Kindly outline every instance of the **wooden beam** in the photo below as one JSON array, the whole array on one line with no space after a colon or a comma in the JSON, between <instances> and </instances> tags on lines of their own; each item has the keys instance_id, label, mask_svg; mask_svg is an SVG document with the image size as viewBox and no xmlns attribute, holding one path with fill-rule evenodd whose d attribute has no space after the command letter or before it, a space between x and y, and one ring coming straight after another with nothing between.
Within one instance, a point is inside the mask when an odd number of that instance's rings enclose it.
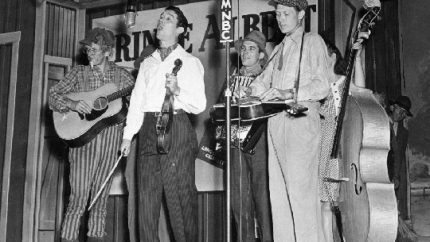
<instances>
[{"instance_id":1,"label":"wooden beam","mask_svg":"<svg viewBox=\"0 0 430 242\"><path fill-rule=\"evenodd\" d=\"M81 8L90 9L94 8L105 7L115 5L126 4L127 2L127 0L80 0L79 3L79 4Z\"/></svg>"},{"instance_id":2,"label":"wooden beam","mask_svg":"<svg viewBox=\"0 0 430 242\"><path fill-rule=\"evenodd\" d=\"M46 20L47 10L46 1L36 6L35 33L35 39L33 57L33 68L31 92L31 101L29 117L29 129L26 166L26 178L25 182L22 233L22 241L26 241L30 242L37 241L37 232L39 224L38 207L38 197L40 193L40 189L38 189L38 180L40 180L38 160L41 123L40 122L41 118L40 109L41 108L42 86L41 80L43 80L43 58L45 50L45 42Z\"/></svg>"},{"instance_id":3,"label":"wooden beam","mask_svg":"<svg viewBox=\"0 0 430 242\"><path fill-rule=\"evenodd\" d=\"M63 6L71 8L80 8L81 6L77 3L73 1L67 0L48 0L48 2L49 2Z\"/></svg>"},{"instance_id":4,"label":"wooden beam","mask_svg":"<svg viewBox=\"0 0 430 242\"><path fill-rule=\"evenodd\" d=\"M72 0L48 0L48 2L55 3L64 6L72 8L87 9L105 7L122 4L126 4L128 0L76 0L70 1Z\"/></svg>"},{"instance_id":5,"label":"wooden beam","mask_svg":"<svg viewBox=\"0 0 430 242\"><path fill-rule=\"evenodd\" d=\"M0 220L0 241L6 241L8 220L9 204L9 195L11 170L12 156L12 148L15 119L15 108L16 96L18 65L19 51L21 36L21 31L16 32L0 33L0 44L12 44L12 49L10 65L10 70L9 89L7 108L7 127L5 144L3 169L1 172L3 172L1 197Z\"/></svg>"}]
</instances>

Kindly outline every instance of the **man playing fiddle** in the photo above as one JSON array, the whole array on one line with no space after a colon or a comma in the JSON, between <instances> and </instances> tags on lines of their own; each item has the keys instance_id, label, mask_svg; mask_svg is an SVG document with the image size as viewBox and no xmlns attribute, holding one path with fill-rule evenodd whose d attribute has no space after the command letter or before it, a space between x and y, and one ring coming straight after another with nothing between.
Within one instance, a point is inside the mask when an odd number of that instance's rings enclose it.
<instances>
[{"instance_id":1,"label":"man playing fiddle","mask_svg":"<svg viewBox=\"0 0 430 242\"><path fill-rule=\"evenodd\" d=\"M197 242L197 192L195 184L195 159L198 151L196 134L187 114L198 114L205 110L206 102L203 66L198 59L185 51L178 43L186 32L188 26L188 22L182 11L178 7L170 6L161 13L158 23L156 35L160 45L157 49L142 62L132 95L121 147L123 154L128 155L132 138L140 129L137 165L138 169L139 211L139 235L141 241L153 242L158 241L158 223L162 201L166 202L170 222L176 242ZM159 136L157 132L158 122L166 95L166 93L173 95L173 110L170 130L167 137L167 153L160 153L157 144ZM183 63L176 75L170 74L175 66L178 59Z\"/></svg>"}]
</instances>

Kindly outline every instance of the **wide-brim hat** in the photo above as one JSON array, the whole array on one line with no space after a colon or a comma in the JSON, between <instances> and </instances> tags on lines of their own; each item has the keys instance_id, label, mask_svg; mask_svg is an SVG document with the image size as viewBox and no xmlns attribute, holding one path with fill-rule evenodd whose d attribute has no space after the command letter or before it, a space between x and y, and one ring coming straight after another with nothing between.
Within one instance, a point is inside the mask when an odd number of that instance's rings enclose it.
<instances>
[{"instance_id":1,"label":"wide-brim hat","mask_svg":"<svg viewBox=\"0 0 430 242\"><path fill-rule=\"evenodd\" d=\"M300 10L306 10L307 6L308 8L308 4L307 0L272 0L272 3L270 4L276 3L274 4L279 4L290 7L296 7Z\"/></svg>"},{"instance_id":2,"label":"wide-brim hat","mask_svg":"<svg viewBox=\"0 0 430 242\"><path fill-rule=\"evenodd\" d=\"M264 65L266 62L268 58L268 55L266 49L266 38L263 33L257 30L254 30L249 33L242 39L237 40L234 45L237 52L240 53L241 48L245 40L246 41L251 41L255 43L256 43L260 50L260 51L264 53L264 56L260 63L262 65Z\"/></svg>"},{"instance_id":3,"label":"wide-brim hat","mask_svg":"<svg viewBox=\"0 0 430 242\"><path fill-rule=\"evenodd\" d=\"M97 27L88 31L84 39L78 42L83 45L90 45L93 43L101 43L105 45L113 47L115 44L115 38L113 33L109 30Z\"/></svg>"},{"instance_id":4,"label":"wide-brim hat","mask_svg":"<svg viewBox=\"0 0 430 242\"><path fill-rule=\"evenodd\" d=\"M409 98L410 97L404 96L399 96L397 99L389 101L390 105L392 105L396 104L400 107L406 110L407 114L407 115L412 117L413 115L410 110L411 108L411 102Z\"/></svg>"}]
</instances>

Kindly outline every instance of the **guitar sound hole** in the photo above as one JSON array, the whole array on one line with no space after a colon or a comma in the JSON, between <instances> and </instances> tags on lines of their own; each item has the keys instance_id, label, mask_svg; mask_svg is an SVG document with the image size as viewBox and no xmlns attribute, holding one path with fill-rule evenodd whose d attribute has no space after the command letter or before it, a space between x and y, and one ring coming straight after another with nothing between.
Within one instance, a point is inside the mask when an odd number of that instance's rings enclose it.
<instances>
[{"instance_id":1,"label":"guitar sound hole","mask_svg":"<svg viewBox=\"0 0 430 242\"><path fill-rule=\"evenodd\" d=\"M96 110L102 110L106 108L108 103L108 101L106 97L100 97L96 99L93 104L93 109Z\"/></svg>"}]
</instances>

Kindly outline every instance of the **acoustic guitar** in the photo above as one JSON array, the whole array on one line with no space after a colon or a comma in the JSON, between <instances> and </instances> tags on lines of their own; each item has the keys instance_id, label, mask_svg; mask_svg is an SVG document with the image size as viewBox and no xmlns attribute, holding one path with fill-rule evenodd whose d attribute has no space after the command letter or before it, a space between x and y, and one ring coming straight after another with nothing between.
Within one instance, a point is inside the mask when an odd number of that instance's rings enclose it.
<instances>
[{"instance_id":1,"label":"acoustic guitar","mask_svg":"<svg viewBox=\"0 0 430 242\"><path fill-rule=\"evenodd\" d=\"M303 113L309 109L303 106L296 103L292 100L284 100L260 101L258 98L252 97L251 98L242 100L238 103L231 104L231 121L238 121L239 119L243 122L248 122L268 118L277 114L283 111L285 111L291 115L295 116L304 114ZM212 120L218 122L224 122L226 118L226 109L224 103L217 103L211 108L210 113Z\"/></svg>"},{"instance_id":2,"label":"acoustic guitar","mask_svg":"<svg viewBox=\"0 0 430 242\"><path fill-rule=\"evenodd\" d=\"M128 95L132 91L133 86L128 87L118 91L117 86L113 83L109 83L101 87L92 91L72 93L66 95L69 99L77 101L82 100L91 105L93 109L90 114L86 114L84 115L74 111L70 111L63 113L53 111L53 120L55 129L59 137L67 143L71 147L79 147L86 144L105 128L109 126L123 122L126 118L127 112L127 108L121 97Z\"/></svg>"},{"instance_id":3,"label":"acoustic guitar","mask_svg":"<svg viewBox=\"0 0 430 242\"><path fill-rule=\"evenodd\" d=\"M255 145L256 145L267 126L267 118L275 115L281 112L285 111L291 115L296 116L304 115L308 108L298 104L291 100L283 100L261 101L256 97L250 97L239 101L239 103L231 104L231 109L230 113L232 122L232 144L235 146L239 146L242 151L246 153L253 154ZM210 113L213 122L223 123L226 119L226 109L224 103L217 103L211 108ZM221 141L222 146L225 146L226 133L225 126L217 126L216 139ZM237 123L240 119L240 128Z\"/></svg>"}]
</instances>

